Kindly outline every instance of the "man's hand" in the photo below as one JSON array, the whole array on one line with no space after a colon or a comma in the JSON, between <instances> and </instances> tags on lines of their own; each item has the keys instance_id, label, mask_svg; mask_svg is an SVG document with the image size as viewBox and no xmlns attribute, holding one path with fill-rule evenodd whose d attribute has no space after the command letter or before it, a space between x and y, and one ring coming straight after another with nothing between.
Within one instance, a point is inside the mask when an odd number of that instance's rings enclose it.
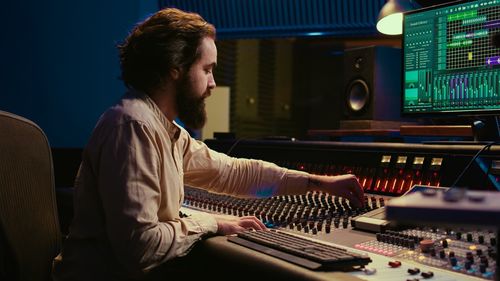
<instances>
[{"instance_id":1,"label":"man's hand","mask_svg":"<svg viewBox=\"0 0 500 281\"><path fill-rule=\"evenodd\" d=\"M330 194L343 197L348 199L353 206L358 207L362 207L364 203L364 192L357 179L354 175L348 174L343 175L335 176L328 176L310 175L309 182L309 189L314 191L315 187L319 190L326 192Z\"/></svg>"},{"instance_id":2,"label":"man's hand","mask_svg":"<svg viewBox=\"0 0 500 281\"><path fill-rule=\"evenodd\" d=\"M218 228L217 234L223 235L227 235L234 234L250 229L263 230L267 229L265 225L259 220L254 216L237 217L222 215L214 215L217 222Z\"/></svg>"}]
</instances>

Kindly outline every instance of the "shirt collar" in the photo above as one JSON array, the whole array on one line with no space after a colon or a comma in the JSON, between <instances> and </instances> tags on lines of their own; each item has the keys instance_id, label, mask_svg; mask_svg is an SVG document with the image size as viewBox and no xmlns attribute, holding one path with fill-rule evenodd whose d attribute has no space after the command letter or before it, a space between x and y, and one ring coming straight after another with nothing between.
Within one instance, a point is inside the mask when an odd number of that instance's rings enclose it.
<instances>
[{"instance_id":1,"label":"shirt collar","mask_svg":"<svg viewBox=\"0 0 500 281\"><path fill-rule=\"evenodd\" d=\"M154 114L161 122L167 131L171 140L174 141L178 140L181 130L179 126L174 122L169 121L164 114L153 100L146 93L137 90L131 89L129 93L134 96L144 101L147 106L151 109Z\"/></svg>"}]
</instances>

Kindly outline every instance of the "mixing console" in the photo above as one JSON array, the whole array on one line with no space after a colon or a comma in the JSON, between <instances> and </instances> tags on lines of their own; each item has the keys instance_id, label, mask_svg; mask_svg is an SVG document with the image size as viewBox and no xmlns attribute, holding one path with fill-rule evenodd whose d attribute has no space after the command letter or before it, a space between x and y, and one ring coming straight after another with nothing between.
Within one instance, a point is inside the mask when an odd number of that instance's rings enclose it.
<instances>
[{"instance_id":1,"label":"mixing console","mask_svg":"<svg viewBox=\"0 0 500 281\"><path fill-rule=\"evenodd\" d=\"M348 228L351 218L362 214L385 205L385 197L381 196L377 196L365 197L364 207L359 209L351 208L347 199L342 198L319 192L311 192L301 195L294 195L282 196L260 199L246 199L210 193L204 190L190 188L186 188L184 206L225 214L239 216L246 216L250 215L255 216L262 221L269 227L279 227L306 233L318 234L320 232L329 233L335 228Z\"/></svg>"},{"instance_id":2,"label":"mixing console","mask_svg":"<svg viewBox=\"0 0 500 281\"><path fill-rule=\"evenodd\" d=\"M497 239L493 231L482 230L442 229L434 227L403 227L388 229L382 232L372 233L362 232L352 227L351 219L382 207L391 197L379 195L366 194L364 208L356 209L351 207L348 200L320 192L310 192L300 195L279 196L268 198L239 198L231 196L212 193L197 188L185 187L184 210L188 209L237 216L243 216L254 215L269 227L307 237L313 240L319 240L349 247L362 253L367 253L372 257L378 255L390 258L397 262L387 266L397 266L401 262L406 263L419 264L428 268L436 268L457 274L488 280L493 280L495 271L497 253L495 247Z\"/></svg>"},{"instance_id":3,"label":"mixing console","mask_svg":"<svg viewBox=\"0 0 500 281\"><path fill-rule=\"evenodd\" d=\"M442 228L425 224L400 226L392 225L379 216L385 214L384 206L403 195L415 185L451 186L477 152L481 149L482 145L468 145L377 143L311 142L304 141L220 140L206 140L208 147L221 152L230 152L231 156L265 160L283 167L323 175L353 174L357 177L365 192L365 204L361 209L352 208L347 200L319 192L259 199L239 198L211 193L193 188L186 188L184 205L187 209L238 216L254 215L269 227L323 242L341 246L362 254L368 254L372 261L364 270L349 273L366 280L419 280L432 278L432 280L494 280L497 255L497 238L492 229L474 229ZM477 165L470 166L457 185L477 190L500 190L500 170L492 168L500 161L500 147L494 146L476 159Z\"/></svg>"}]
</instances>

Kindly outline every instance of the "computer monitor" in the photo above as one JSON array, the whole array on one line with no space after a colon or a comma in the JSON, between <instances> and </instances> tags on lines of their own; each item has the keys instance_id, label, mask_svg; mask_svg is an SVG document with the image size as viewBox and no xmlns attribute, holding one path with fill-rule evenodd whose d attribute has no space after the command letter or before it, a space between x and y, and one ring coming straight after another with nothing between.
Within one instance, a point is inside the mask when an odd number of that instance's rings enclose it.
<instances>
[{"instance_id":1,"label":"computer monitor","mask_svg":"<svg viewBox=\"0 0 500 281\"><path fill-rule=\"evenodd\" d=\"M427 116L431 117L464 115L462 116L495 115L500 115L500 48L496 46L494 36L500 34L500 0L479 0L477 1L458 1L430 7L405 13L403 19L403 36L402 69L403 73L402 110L403 116Z\"/></svg>"}]
</instances>

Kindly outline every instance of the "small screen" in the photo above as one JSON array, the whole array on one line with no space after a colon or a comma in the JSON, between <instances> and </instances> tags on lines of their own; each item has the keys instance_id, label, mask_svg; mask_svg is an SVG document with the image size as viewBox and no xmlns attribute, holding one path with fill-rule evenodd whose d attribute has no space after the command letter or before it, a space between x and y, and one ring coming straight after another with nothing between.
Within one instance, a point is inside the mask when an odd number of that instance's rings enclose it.
<instances>
[{"instance_id":1,"label":"small screen","mask_svg":"<svg viewBox=\"0 0 500 281\"><path fill-rule=\"evenodd\" d=\"M478 1L460 1L413 11L404 14L403 29L403 88L402 111L403 115L422 114L437 115L445 113L461 113L465 115L496 114L500 113L500 48L494 46L492 38L500 32L500 0L482 0Z\"/></svg>"}]
</instances>

